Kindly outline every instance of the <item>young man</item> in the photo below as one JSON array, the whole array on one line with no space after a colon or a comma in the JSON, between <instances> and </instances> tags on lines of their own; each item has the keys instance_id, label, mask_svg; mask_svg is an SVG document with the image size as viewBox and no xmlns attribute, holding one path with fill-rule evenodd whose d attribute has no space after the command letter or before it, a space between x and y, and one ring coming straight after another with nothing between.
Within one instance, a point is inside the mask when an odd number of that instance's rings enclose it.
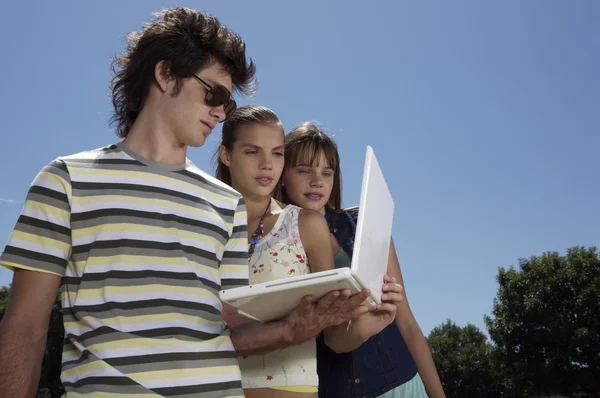
<instances>
[{"instance_id":1,"label":"young man","mask_svg":"<svg viewBox=\"0 0 600 398\"><path fill-rule=\"evenodd\" d=\"M121 142L106 147L59 158L44 167L32 183L21 215L0 258L1 265L14 270L10 301L0 327L0 396L33 397L38 383L51 309L60 286L64 317L65 339L61 380L68 396L133 396L140 397L172 396L217 397L243 396L236 355L254 354L308 341L326 327L344 322L363 312L364 293L348 298L349 292L332 292L314 305L307 299L284 320L230 330L222 320L223 306L218 297L218 290L248 284L248 254L246 210L241 195L197 168L186 156L187 146L201 147L213 128L236 109L231 89L250 94L256 66L245 56L245 43L213 16L185 8L171 8L160 13L139 32L130 35L127 49L116 61L116 73L113 82L114 119Z\"/></svg>"}]
</instances>

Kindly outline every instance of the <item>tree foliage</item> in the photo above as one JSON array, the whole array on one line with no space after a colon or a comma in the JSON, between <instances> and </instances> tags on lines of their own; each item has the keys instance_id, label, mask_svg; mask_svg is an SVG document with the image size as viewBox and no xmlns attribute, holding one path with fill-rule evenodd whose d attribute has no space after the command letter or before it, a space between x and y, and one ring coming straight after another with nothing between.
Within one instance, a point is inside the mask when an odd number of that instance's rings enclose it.
<instances>
[{"instance_id":1,"label":"tree foliage","mask_svg":"<svg viewBox=\"0 0 600 398\"><path fill-rule=\"evenodd\" d=\"M500 268L497 278L499 289L493 305L493 315L485 319L491 338L495 344L494 360L518 390L529 396L559 394L569 396L600 396L600 385L593 377L600 374L600 258L595 248L572 247L568 250L566 256L561 256L556 252L548 252L539 257L534 256L519 261L519 270L512 267L508 269Z\"/></svg>"},{"instance_id":2,"label":"tree foliage","mask_svg":"<svg viewBox=\"0 0 600 398\"><path fill-rule=\"evenodd\" d=\"M504 385L502 378L496 373L492 361L492 348L485 335L475 326L471 324L461 328L449 319L445 323L433 329L428 336L428 343L445 392L448 398L459 397L487 397L492 398L496 397L507 396L508 387Z\"/></svg>"},{"instance_id":3,"label":"tree foliage","mask_svg":"<svg viewBox=\"0 0 600 398\"><path fill-rule=\"evenodd\" d=\"M8 300L10 295L10 287L2 286L4 287L0 287L0 319L2 319L4 315L6 308L8 304Z\"/></svg>"},{"instance_id":4,"label":"tree foliage","mask_svg":"<svg viewBox=\"0 0 600 398\"><path fill-rule=\"evenodd\" d=\"M564 257L553 251L518 261L520 267L500 268L497 277L499 287L494 302L492 315L484 318L492 342L474 324L461 327L449 320L431 331L428 342L447 397L494 397L515 398L558 394L571 397L600 397L600 385L595 379L600 373L600 257L595 248L572 247ZM61 304L57 297L50 319L48 337L42 368L38 397L60 397L64 391L60 382L61 361L64 333ZM10 293L10 287L0 287L0 319L3 317Z\"/></svg>"}]
</instances>

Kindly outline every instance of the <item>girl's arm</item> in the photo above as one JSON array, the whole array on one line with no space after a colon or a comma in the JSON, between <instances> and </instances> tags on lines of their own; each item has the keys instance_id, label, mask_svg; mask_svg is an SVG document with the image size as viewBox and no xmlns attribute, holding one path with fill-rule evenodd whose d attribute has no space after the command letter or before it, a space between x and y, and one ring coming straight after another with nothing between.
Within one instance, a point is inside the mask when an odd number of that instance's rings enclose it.
<instances>
[{"instance_id":1,"label":"girl's arm","mask_svg":"<svg viewBox=\"0 0 600 398\"><path fill-rule=\"evenodd\" d=\"M368 312L355 319L350 323L345 323L343 328L339 327L332 328L329 332L325 334L325 342L328 347L338 354L353 351L361 345L369 338L381 332L382 330L393 322L396 316L398 302L404 300L404 296L402 288L392 276L385 275L383 280L382 291L382 304L378 304L376 309Z\"/></svg>"},{"instance_id":2,"label":"girl's arm","mask_svg":"<svg viewBox=\"0 0 600 398\"><path fill-rule=\"evenodd\" d=\"M308 260L309 265L312 273L335 269L334 260L334 253L329 228L325 219L320 213L311 210L303 209L299 215L299 229L300 235ZM336 326L329 327L323 330L326 344L333 350L337 352L345 352L350 351L362 344L370 336L365 336L348 327L348 322L344 322ZM356 319L360 315L367 313L368 309L365 305L360 305L361 313L357 312ZM366 297L369 291L365 288L362 292ZM349 290L345 293L349 296Z\"/></svg>"},{"instance_id":3,"label":"girl's arm","mask_svg":"<svg viewBox=\"0 0 600 398\"><path fill-rule=\"evenodd\" d=\"M333 248L331 244L329 228L323 215L313 210L304 209L299 212L299 231L303 246L308 259L308 263L312 273L335 269ZM351 290L348 289L332 292L337 299L335 306L337 306L339 311L339 315L332 324L338 326L332 326L323 330L326 335L329 329L337 327L345 327L349 319L354 319L368 312L368 307L362 304L368 296L368 290L364 289L360 292L351 296Z\"/></svg>"},{"instance_id":4,"label":"girl's arm","mask_svg":"<svg viewBox=\"0 0 600 398\"><path fill-rule=\"evenodd\" d=\"M308 259L308 263L310 267L311 273L331 270L335 268L334 263L334 255L332 246L330 242L330 232L326 221L322 214L312 210L302 209L299 214L298 219L298 227L302 243Z\"/></svg>"},{"instance_id":5,"label":"girl's arm","mask_svg":"<svg viewBox=\"0 0 600 398\"><path fill-rule=\"evenodd\" d=\"M417 367L419 374L430 398L445 397L439 377L426 340L410 308L407 298L405 296L404 300L400 301L397 305L396 323L406 343L408 349ZM390 245L390 249L387 274L394 277L398 283L404 287L400 266L395 249L393 238Z\"/></svg>"}]
</instances>

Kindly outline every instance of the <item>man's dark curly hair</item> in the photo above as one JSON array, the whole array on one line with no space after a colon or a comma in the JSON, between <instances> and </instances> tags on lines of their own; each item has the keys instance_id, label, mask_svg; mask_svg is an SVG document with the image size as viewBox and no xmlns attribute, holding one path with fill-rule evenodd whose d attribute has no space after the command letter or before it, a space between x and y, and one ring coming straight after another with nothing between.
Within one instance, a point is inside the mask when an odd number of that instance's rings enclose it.
<instances>
[{"instance_id":1,"label":"man's dark curly hair","mask_svg":"<svg viewBox=\"0 0 600 398\"><path fill-rule=\"evenodd\" d=\"M127 34L128 44L126 50L113 60L112 68L114 73L111 85L114 114L110 122L116 125L117 134L121 139L126 137L142 108L148 95L151 84L155 83L154 71L157 63L163 60L168 73L176 79L176 95L181 88L182 79L189 78L194 73L215 63L220 64L231 76L234 90L248 96L254 92L256 84L254 78L256 68L252 60L246 57L246 44L240 37L224 25L213 15L188 8L178 7L163 10L154 14L155 18L143 26L141 31Z\"/></svg>"}]
</instances>

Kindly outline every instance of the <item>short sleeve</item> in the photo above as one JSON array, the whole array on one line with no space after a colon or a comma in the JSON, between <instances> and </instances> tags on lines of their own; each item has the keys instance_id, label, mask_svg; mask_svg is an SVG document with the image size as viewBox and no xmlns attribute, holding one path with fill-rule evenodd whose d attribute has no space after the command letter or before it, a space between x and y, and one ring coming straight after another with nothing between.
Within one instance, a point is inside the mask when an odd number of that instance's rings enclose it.
<instances>
[{"instance_id":1,"label":"short sleeve","mask_svg":"<svg viewBox=\"0 0 600 398\"><path fill-rule=\"evenodd\" d=\"M22 211L5 247L4 251L0 256L0 265L12 270L17 269L24 269L49 273L64 276L67 264L71 254L71 225L70 220L71 210L71 183L68 170L63 161L55 160L40 171L30 186Z\"/></svg>"},{"instance_id":2,"label":"short sleeve","mask_svg":"<svg viewBox=\"0 0 600 398\"><path fill-rule=\"evenodd\" d=\"M248 252L249 247L248 240L247 213L244 199L240 198L235 211L233 221L232 232L230 237L226 244L219 271L222 289L226 289L248 285L249 281Z\"/></svg>"},{"instance_id":3,"label":"short sleeve","mask_svg":"<svg viewBox=\"0 0 600 398\"><path fill-rule=\"evenodd\" d=\"M359 222L358 221L359 208L360 207L357 206L353 207L346 209L346 211L350 216L355 223Z\"/></svg>"}]
</instances>

